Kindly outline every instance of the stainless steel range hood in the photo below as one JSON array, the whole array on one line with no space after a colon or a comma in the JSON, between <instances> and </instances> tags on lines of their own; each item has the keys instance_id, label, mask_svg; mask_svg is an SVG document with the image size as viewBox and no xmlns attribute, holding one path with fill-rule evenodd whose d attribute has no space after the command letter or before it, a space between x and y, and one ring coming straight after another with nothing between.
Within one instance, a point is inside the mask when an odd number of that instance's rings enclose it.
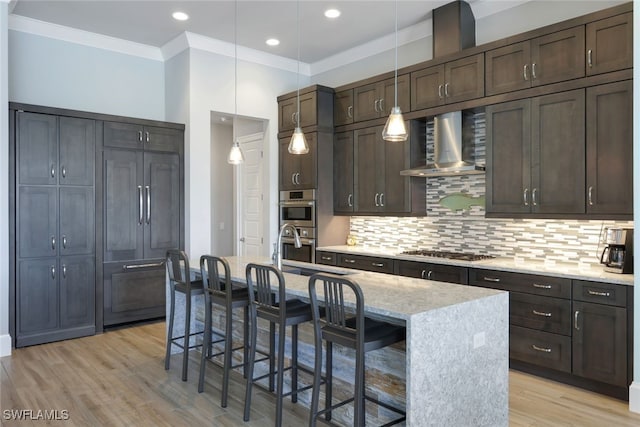
<instances>
[{"instance_id":1,"label":"stainless steel range hood","mask_svg":"<svg viewBox=\"0 0 640 427\"><path fill-rule=\"evenodd\" d=\"M476 165L473 156L473 146L463 146L462 112L457 111L439 115L434 118L434 146L435 150L434 163L424 165L424 166L401 171L400 174L404 176L418 176L422 177L437 176L450 176L480 174L484 173L485 169L484 165Z\"/></svg>"}]
</instances>

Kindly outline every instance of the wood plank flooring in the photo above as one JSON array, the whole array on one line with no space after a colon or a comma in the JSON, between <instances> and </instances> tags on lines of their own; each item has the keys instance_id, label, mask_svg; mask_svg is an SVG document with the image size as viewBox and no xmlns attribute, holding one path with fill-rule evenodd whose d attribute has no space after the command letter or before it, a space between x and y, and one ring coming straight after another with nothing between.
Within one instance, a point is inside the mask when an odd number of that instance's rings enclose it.
<instances>
[{"instance_id":1,"label":"wood plank flooring","mask_svg":"<svg viewBox=\"0 0 640 427\"><path fill-rule=\"evenodd\" d=\"M7 410L31 409L34 419L40 410L68 411L69 420L52 422L53 425L84 426L274 426L274 400L271 394L255 388L250 422L243 423L244 384L241 375L231 375L229 406L224 409L220 407L221 368L211 364L207 368L207 380L204 393L197 393L198 351L190 357L189 382L182 382L180 378L180 356L173 356L171 370L164 371L164 321L110 331L91 337L18 349L9 357L0 358L0 424L8 426L43 426L44 420L9 420ZM640 415L628 412L628 403L518 372L512 371L510 375L510 426L640 426ZM285 426L305 426L309 417L306 409L287 400L285 404Z\"/></svg>"}]
</instances>

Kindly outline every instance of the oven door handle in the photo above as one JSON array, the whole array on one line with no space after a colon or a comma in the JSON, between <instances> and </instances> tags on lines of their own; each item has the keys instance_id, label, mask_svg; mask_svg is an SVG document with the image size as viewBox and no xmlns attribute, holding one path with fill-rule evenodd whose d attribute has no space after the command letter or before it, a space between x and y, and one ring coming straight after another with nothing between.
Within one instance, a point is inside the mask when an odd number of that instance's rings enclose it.
<instances>
[{"instance_id":1,"label":"oven door handle","mask_svg":"<svg viewBox=\"0 0 640 427\"><path fill-rule=\"evenodd\" d=\"M315 245L315 239L300 238L300 242L304 245ZM292 244L296 243L295 242L295 238L287 237L283 237L282 240L283 243Z\"/></svg>"},{"instance_id":2,"label":"oven door handle","mask_svg":"<svg viewBox=\"0 0 640 427\"><path fill-rule=\"evenodd\" d=\"M281 206L313 206L315 202L313 201L280 201L279 204Z\"/></svg>"}]
</instances>

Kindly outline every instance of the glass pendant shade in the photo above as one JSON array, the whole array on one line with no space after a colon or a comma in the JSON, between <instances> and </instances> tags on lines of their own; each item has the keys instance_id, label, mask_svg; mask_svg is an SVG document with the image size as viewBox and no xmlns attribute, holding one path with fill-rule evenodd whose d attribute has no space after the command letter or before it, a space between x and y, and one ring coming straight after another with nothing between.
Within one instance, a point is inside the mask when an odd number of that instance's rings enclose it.
<instances>
[{"instance_id":1,"label":"glass pendant shade","mask_svg":"<svg viewBox=\"0 0 640 427\"><path fill-rule=\"evenodd\" d=\"M239 145L237 141L233 143L233 144L228 156L227 162L230 164L235 165L241 164L244 160L244 157Z\"/></svg>"},{"instance_id":2,"label":"glass pendant shade","mask_svg":"<svg viewBox=\"0 0 640 427\"><path fill-rule=\"evenodd\" d=\"M296 127L290 141L288 148L288 152L292 154L305 154L309 152L309 147L303 132L300 127Z\"/></svg>"},{"instance_id":3,"label":"glass pendant shade","mask_svg":"<svg viewBox=\"0 0 640 427\"><path fill-rule=\"evenodd\" d=\"M407 140L408 134L406 126L401 110L399 106L393 107L382 132L382 136L385 141L398 142L402 142Z\"/></svg>"}]
</instances>

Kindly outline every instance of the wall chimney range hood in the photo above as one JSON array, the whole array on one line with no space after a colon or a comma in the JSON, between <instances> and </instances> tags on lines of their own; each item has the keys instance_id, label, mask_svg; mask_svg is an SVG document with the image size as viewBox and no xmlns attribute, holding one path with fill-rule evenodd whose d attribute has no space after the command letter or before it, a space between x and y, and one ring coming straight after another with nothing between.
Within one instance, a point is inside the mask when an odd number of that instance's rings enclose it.
<instances>
[{"instance_id":1,"label":"wall chimney range hood","mask_svg":"<svg viewBox=\"0 0 640 427\"><path fill-rule=\"evenodd\" d=\"M467 141L463 137L462 114L461 110L437 115L434 119L434 141L435 155L433 163L419 167L401 171L400 175L421 177L438 176L450 176L480 174L484 173L485 169L484 165L475 165L473 141ZM432 10L433 28L433 54L435 58L457 52L475 46L475 21L472 10L468 3L458 0Z\"/></svg>"},{"instance_id":2,"label":"wall chimney range hood","mask_svg":"<svg viewBox=\"0 0 640 427\"><path fill-rule=\"evenodd\" d=\"M473 158L473 146L463 146L462 111L456 111L439 115L434 118L434 146L435 150L434 163L428 164L424 166L401 171L400 174L404 176L417 176L421 177L438 176L450 176L480 174L484 173L485 169L483 165L476 165Z\"/></svg>"}]
</instances>

